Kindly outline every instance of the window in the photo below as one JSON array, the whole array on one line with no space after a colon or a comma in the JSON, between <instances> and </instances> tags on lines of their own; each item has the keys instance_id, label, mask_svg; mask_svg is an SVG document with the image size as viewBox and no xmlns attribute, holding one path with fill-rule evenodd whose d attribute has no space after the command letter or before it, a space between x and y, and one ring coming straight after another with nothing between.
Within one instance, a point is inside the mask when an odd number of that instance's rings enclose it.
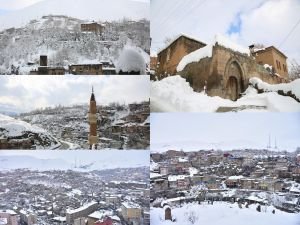
<instances>
[{"instance_id":1,"label":"window","mask_svg":"<svg viewBox=\"0 0 300 225\"><path fill-rule=\"evenodd\" d=\"M279 62L279 68L281 71L281 65L279 60L278 64Z\"/></svg>"},{"instance_id":2,"label":"window","mask_svg":"<svg viewBox=\"0 0 300 225\"><path fill-rule=\"evenodd\" d=\"M170 48L168 48L167 53L167 61L171 60L170 59Z\"/></svg>"}]
</instances>

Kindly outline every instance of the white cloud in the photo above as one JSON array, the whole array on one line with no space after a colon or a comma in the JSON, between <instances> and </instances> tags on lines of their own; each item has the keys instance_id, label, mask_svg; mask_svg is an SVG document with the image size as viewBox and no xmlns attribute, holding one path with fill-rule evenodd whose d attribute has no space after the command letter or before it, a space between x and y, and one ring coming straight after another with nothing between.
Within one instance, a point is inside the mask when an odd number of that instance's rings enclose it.
<instances>
[{"instance_id":1,"label":"white cloud","mask_svg":"<svg viewBox=\"0 0 300 225\"><path fill-rule=\"evenodd\" d=\"M149 99L149 76L65 76L14 76L6 77L2 76L0 79L0 110L5 105L14 106L11 108L17 108L21 111L27 111L42 107L53 106L60 104L63 105L69 105L85 103L89 102L91 91L91 87L94 86L97 103L102 105L106 105L112 102L129 103L141 101Z\"/></svg>"},{"instance_id":2,"label":"white cloud","mask_svg":"<svg viewBox=\"0 0 300 225\"><path fill-rule=\"evenodd\" d=\"M41 1L43 0L0 0L0 9L11 10L16 10L24 8Z\"/></svg>"},{"instance_id":3,"label":"white cloud","mask_svg":"<svg viewBox=\"0 0 300 225\"><path fill-rule=\"evenodd\" d=\"M278 48L285 53L291 59L297 59L298 62L300 62L300 25L297 27L284 43L280 46L283 40L284 40L300 18L300 1L296 0L274 0L266 2L259 7L247 13L241 15L242 26L239 34L235 34L236 40L244 44L259 43L265 44L266 46L273 45Z\"/></svg>"}]
</instances>

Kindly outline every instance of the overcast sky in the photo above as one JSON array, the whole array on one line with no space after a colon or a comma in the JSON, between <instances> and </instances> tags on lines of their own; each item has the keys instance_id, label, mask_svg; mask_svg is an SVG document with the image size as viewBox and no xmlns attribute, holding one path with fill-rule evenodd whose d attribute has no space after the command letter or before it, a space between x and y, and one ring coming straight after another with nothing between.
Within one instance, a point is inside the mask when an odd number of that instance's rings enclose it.
<instances>
[{"instance_id":1,"label":"overcast sky","mask_svg":"<svg viewBox=\"0 0 300 225\"><path fill-rule=\"evenodd\" d=\"M238 43L247 47L253 43L261 43L267 46L274 45L282 51L291 59L296 59L300 64L300 23L285 41L284 40L300 19L300 1L298 0L237 0L187 0L151 0L151 34L153 51L157 52L164 44L166 37L174 37L180 33L184 33L192 35L207 43L211 42L215 34L222 34L229 37Z\"/></svg>"},{"instance_id":2,"label":"overcast sky","mask_svg":"<svg viewBox=\"0 0 300 225\"><path fill-rule=\"evenodd\" d=\"M0 0L0 12L1 14L1 9L4 10L12 11L24 8L44 0ZM148 2L151 0L133 0L136 1L144 2ZM101 2L101 0L99 0L99 5Z\"/></svg>"},{"instance_id":3,"label":"overcast sky","mask_svg":"<svg viewBox=\"0 0 300 225\"><path fill-rule=\"evenodd\" d=\"M55 106L59 104L64 105L70 105L88 103L90 98L92 86L94 86L95 97L98 105L106 105L113 102L126 103L138 102L149 99L149 76L0 76L0 111L9 111L20 112L29 111L38 108L50 106Z\"/></svg>"},{"instance_id":4,"label":"overcast sky","mask_svg":"<svg viewBox=\"0 0 300 225\"><path fill-rule=\"evenodd\" d=\"M100 160L104 162L110 162L116 165L125 165L124 162L126 162L126 165L135 167L136 165L140 165L149 166L149 151L138 151L134 150L122 151L118 150L96 151L90 151L86 150L80 151L49 151L45 150L41 151L26 151L28 150L18 151L11 150L9 151L0 151L0 156L12 156L16 155L21 156L32 156L36 158L43 159L61 159L70 163L74 163L75 159L84 163L89 163Z\"/></svg>"},{"instance_id":5,"label":"overcast sky","mask_svg":"<svg viewBox=\"0 0 300 225\"><path fill-rule=\"evenodd\" d=\"M221 113L163 113L159 114L151 114L151 150L155 151L160 147L167 145L173 146L180 145L187 146L198 145L197 148L216 146L224 149L237 146L266 148L270 133L271 137L271 144L274 148L275 142L275 136L277 140L277 144L280 149L285 149L294 151L297 147L300 147L300 113Z\"/></svg>"}]
</instances>

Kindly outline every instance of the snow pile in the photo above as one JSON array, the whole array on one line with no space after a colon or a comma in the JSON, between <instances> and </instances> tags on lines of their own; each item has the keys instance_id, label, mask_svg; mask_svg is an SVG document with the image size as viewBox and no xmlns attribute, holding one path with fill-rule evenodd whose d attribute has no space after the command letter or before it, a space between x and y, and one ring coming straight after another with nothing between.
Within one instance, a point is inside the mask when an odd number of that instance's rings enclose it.
<instances>
[{"instance_id":1,"label":"snow pile","mask_svg":"<svg viewBox=\"0 0 300 225\"><path fill-rule=\"evenodd\" d=\"M294 225L298 224L299 220L299 214L288 213L275 209L275 214L272 213L273 207L269 206L262 206L261 212L256 211L257 204L251 205L247 208L243 205L241 210L236 202L235 204L220 202L214 202L213 206L204 204L199 205L195 203L184 204L182 208L176 208L172 209L172 218L177 220L173 222L164 220L164 209L160 208L151 208L150 215L151 213L151 224L160 225L166 224L181 225L200 225L204 224L217 225L241 225L239 224L248 225L267 225L265 224L280 225L284 224L287 225Z\"/></svg>"},{"instance_id":2,"label":"snow pile","mask_svg":"<svg viewBox=\"0 0 300 225\"><path fill-rule=\"evenodd\" d=\"M221 35L216 35L213 43L208 45L193 52L183 57L179 64L178 63L177 70L178 72L182 71L188 63L197 62L204 58L208 57L212 57L212 51L213 47L217 44L221 46L225 47L234 51L239 52L243 54L248 54L246 55L250 56L250 50L233 42L227 38Z\"/></svg>"},{"instance_id":3,"label":"snow pile","mask_svg":"<svg viewBox=\"0 0 300 225\"><path fill-rule=\"evenodd\" d=\"M5 134L6 137L11 137L22 136L25 132L29 131L33 133L45 133L47 132L43 129L36 126L33 126L23 121L17 120L11 117L0 114L0 128L1 128L7 131Z\"/></svg>"},{"instance_id":4,"label":"snow pile","mask_svg":"<svg viewBox=\"0 0 300 225\"><path fill-rule=\"evenodd\" d=\"M195 51L183 57L179 64L178 63L177 70L178 72L183 70L187 64L194 62L197 62L206 57L212 57L212 46L210 45L208 45Z\"/></svg>"},{"instance_id":5,"label":"snow pile","mask_svg":"<svg viewBox=\"0 0 300 225\"><path fill-rule=\"evenodd\" d=\"M255 88L250 87L245 91L244 96L236 101L233 101L216 96L212 97L208 96L203 92L199 93L193 91L189 84L185 79L178 75L169 77L159 81L151 82L151 107L152 111L173 112L216 112L221 107L234 108L235 111L263 111L286 112L295 112L300 111L300 104L292 98L288 97L282 96L274 92L259 94ZM296 82L291 85L293 92L294 90L298 96L300 89L296 90L297 85L299 87L298 79ZM279 84L284 86L285 84Z\"/></svg>"},{"instance_id":6,"label":"snow pile","mask_svg":"<svg viewBox=\"0 0 300 225\"><path fill-rule=\"evenodd\" d=\"M249 81L253 86L257 86L258 89L261 89L265 91L263 92L274 92L283 91L286 95L289 92L294 95L295 95L298 100L300 100L300 79L297 79L289 83L273 84L269 84L264 82L258 78L253 77L255 78L250 78Z\"/></svg>"},{"instance_id":7,"label":"snow pile","mask_svg":"<svg viewBox=\"0 0 300 225\"><path fill-rule=\"evenodd\" d=\"M118 74L120 71L125 72L129 72L127 73L134 72L138 72L142 75L145 75L146 73L146 63L144 58L142 54L140 53L138 48L133 47L125 46L119 57L119 58L116 64L116 70Z\"/></svg>"}]
</instances>

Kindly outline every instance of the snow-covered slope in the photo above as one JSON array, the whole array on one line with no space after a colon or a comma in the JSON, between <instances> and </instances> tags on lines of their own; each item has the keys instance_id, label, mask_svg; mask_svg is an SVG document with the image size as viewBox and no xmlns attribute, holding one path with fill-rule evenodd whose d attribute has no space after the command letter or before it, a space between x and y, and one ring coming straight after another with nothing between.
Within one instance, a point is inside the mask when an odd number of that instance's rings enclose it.
<instances>
[{"instance_id":1,"label":"snow-covered slope","mask_svg":"<svg viewBox=\"0 0 300 225\"><path fill-rule=\"evenodd\" d=\"M74 17L83 19L98 20L108 20L106 21L116 20L124 18L127 18L135 20L145 18L149 18L150 8L149 3L136 1L132 0L44 0L26 8L0 16L0 30L7 28L24 26L28 22L33 19L37 19L43 16L51 14L60 15L66 15Z\"/></svg>"},{"instance_id":2,"label":"snow-covered slope","mask_svg":"<svg viewBox=\"0 0 300 225\"><path fill-rule=\"evenodd\" d=\"M71 153L64 155L64 157L68 157L68 159L60 158L60 157L52 159L43 159L31 156L25 155L8 155L10 152L6 151L6 155L2 155L2 152L0 152L0 170L26 169L37 170L42 170L40 171L49 170L65 170L84 171L101 170L121 168L132 168L143 167L147 166L147 160L149 163L149 158L144 156L148 154L144 151L138 152L132 152L131 156L121 156L121 158L126 160L121 161L117 158L112 157L113 153L103 155L100 151L94 155L93 159L87 160L81 160L84 162L78 163L75 169L75 164L67 160L75 158L75 156ZM36 153L39 154L39 151ZM129 158L132 157L133 159Z\"/></svg>"},{"instance_id":3,"label":"snow-covered slope","mask_svg":"<svg viewBox=\"0 0 300 225\"><path fill-rule=\"evenodd\" d=\"M267 225L265 224L279 225L283 224L288 225L295 225L299 224L299 214L293 213L289 213L281 211L275 209L275 214L271 213L274 207L270 206L263 207L262 213L257 211L256 210L257 205L251 205L247 209L244 205L241 210L237 203L232 204L230 203L218 202L214 202L213 205L191 203L183 205L181 208L176 208L172 209L172 216L176 221L172 223L172 222L164 220L164 210L161 208L151 208L151 224L160 225L168 224L179 225L192 225L190 224L198 225L202 224L219 225L241 225L239 224L248 225Z\"/></svg>"},{"instance_id":4,"label":"snow-covered slope","mask_svg":"<svg viewBox=\"0 0 300 225\"><path fill-rule=\"evenodd\" d=\"M41 149L46 148L53 149L59 147L59 142L45 130L36 126L33 126L23 121L14 119L14 118L0 114L0 138L6 139L7 138L10 140L16 140L20 141L27 140L33 140L36 147Z\"/></svg>"},{"instance_id":5,"label":"snow-covered slope","mask_svg":"<svg viewBox=\"0 0 300 225\"><path fill-rule=\"evenodd\" d=\"M195 92L193 90L185 79L178 75L176 76L171 76L159 81L151 82L151 108L153 111L192 112L215 112L222 108L232 109L232 111L263 111L286 112L300 112L300 105L297 101L290 97L282 96L274 92L258 94L257 90L252 87L248 87L243 96L235 102L230 100L221 98L217 96L211 97L202 92L201 93ZM286 85L284 90L287 91L288 85ZM297 83L289 88L296 87Z\"/></svg>"}]
</instances>

